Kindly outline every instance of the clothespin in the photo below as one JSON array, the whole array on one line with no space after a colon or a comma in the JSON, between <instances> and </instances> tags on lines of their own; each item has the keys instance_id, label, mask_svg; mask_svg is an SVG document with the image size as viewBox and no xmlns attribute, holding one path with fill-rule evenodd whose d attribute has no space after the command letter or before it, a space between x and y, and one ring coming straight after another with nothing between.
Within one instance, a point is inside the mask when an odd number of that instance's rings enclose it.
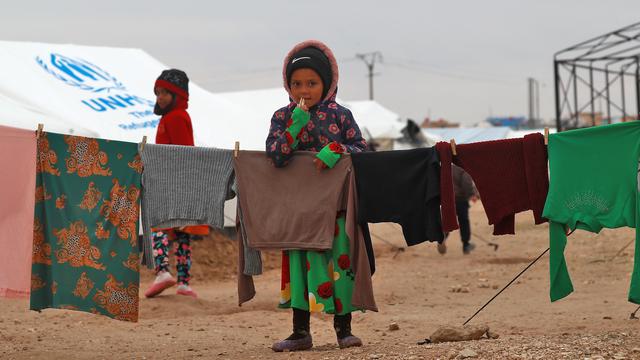
<instances>
[{"instance_id":1,"label":"clothespin","mask_svg":"<svg viewBox=\"0 0 640 360\"><path fill-rule=\"evenodd\" d=\"M140 152L142 152L147 141L147 136L143 136L143 137L140 148Z\"/></svg>"},{"instance_id":2,"label":"clothespin","mask_svg":"<svg viewBox=\"0 0 640 360\"><path fill-rule=\"evenodd\" d=\"M546 127L544 129L544 144L547 145L548 145L549 133L549 129L550 128Z\"/></svg>"},{"instance_id":3,"label":"clothespin","mask_svg":"<svg viewBox=\"0 0 640 360\"><path fill-rule=\"evenodd\" d=\"M233 155L234 155L234 158L237 158L238 156L239 150L240 144L239 146L239 141L236 141L235 143Z\"/></svg>"},{"instance_id":4,"label":"clothespin","mask_svg":"<svg viewBox=\"0 0 640 360\"><path fill-rule=\"evenodd\" d=\"M41 123L39 123L37 129L36 134L36 138L39 139L42 134L43 130L43 124Z\"/></svg>"},{"instance_id":5,"label":"clothespin","mask_svg":"<svg viewBox=\"0 0 640 360\"><path fill-rule=\"evenodd\" d=\"M452 153L455 157L457 154L456 147L456 143L454 139L451 139L450 142Z\"/></svg>"}]
</instances>

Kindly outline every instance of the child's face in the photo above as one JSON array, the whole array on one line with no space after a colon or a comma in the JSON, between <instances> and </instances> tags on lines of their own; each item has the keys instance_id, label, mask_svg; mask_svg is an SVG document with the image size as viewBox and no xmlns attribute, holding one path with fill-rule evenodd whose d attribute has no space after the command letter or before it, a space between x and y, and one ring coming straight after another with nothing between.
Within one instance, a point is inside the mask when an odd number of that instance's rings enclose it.
<instances>
[{"instance_id":1,"label":"child's face","mask_svg":"<svg viewBox=\"0 0 640 360\"><path fill-rule=\"evenodd\" d=\"M155 88L156 100L156 101L158 105L161 109L164 109L172 103L173 97L171 93L167 90L163 88L157 87Z\"/></svg>"},{"instance_id":2,"label":"child's face","mask_svg":"<svg viewBox=\"0 0 640 360\"><path fill-rule=\"evenodd\" d=\"M321 78L314 70L307 68L302 68L294 71L291 76L290 85L291 93L295 102L299 103L302 97L305 101L305 105L309 108L319 103L322 99L321 99L323 91L323 84Z\"/></svg>"}]
</instances>

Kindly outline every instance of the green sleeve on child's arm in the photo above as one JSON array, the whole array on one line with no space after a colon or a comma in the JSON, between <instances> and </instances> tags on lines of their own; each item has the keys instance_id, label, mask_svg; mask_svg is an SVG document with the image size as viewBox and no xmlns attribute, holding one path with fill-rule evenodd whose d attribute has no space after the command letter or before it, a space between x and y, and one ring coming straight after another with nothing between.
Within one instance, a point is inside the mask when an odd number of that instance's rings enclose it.
<instances>
[{"instance_id":1,"label":"green sleeve on child's arm","mask_svg":"<svg viewBox=\"0 0 640 360\"><path fill-rule=\"evenodd\" d=\"M287 129L287 130L295 141L298 135L301 131L304 126L306 126L310 119L310 113L305 111L298 107L293 110L291 117L292 121L291 125Z\"/></svg>"},{"instance_id":2,"label":"green sleeve on child's arm","mask_svg":"<svg viewBox=\"0 0 640 360\"><path fill-rule=\"evenodd\" d=\"M323 147L321 151L315 156L325 163L329 168L333 168L337 162L341 157L341 150L339 152L332 150L332 147L337 150L341 146L336 143L330 143Z\"/></svg>"}]
</instances>

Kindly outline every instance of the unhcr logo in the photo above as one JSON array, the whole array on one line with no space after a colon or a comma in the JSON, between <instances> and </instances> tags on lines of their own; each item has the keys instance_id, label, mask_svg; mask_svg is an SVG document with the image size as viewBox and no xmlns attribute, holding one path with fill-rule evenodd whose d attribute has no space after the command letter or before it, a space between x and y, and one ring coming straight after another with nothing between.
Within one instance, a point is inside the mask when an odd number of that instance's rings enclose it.
<instances>
[{"instance_id":1,"label":"unhcr logo","mask_svg":"<svg viewBox=\"0 0 640 360\"><path fill-rule=\"evenodd\" d=\"M113 76L96 65L83 59L67 57L56 53L51 53L48 59L37 56L35 60L47 72L59 80L71 86L96 93L99 92L108 92L112 90L126 90L122 83Z\"/></svg>"}]
</instances>

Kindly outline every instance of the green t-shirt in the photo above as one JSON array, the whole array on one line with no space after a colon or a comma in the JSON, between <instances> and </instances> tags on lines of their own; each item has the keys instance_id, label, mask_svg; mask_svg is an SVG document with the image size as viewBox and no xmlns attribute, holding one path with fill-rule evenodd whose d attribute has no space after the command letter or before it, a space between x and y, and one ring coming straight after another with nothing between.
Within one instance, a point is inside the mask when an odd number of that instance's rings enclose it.
<instances>
[{"instance_id":1,"label":"green t-shirt","mask_svg":"<svg viewBox=\"0 0 640 360\"><path fill-rule=\"evenodd\" d=\"M635 227L640 226L638 219L638 185L637 176L640 151L640 121L636 121L569 131L550 135L548 147L550 176L550 186L542 217L549 219L550 247L550 293L551 301L555 301L569 295L573 289L563 252L567 241L566 231L580 229L598 233L602 228ZM640 304L640 270L637 259L640 252L637 229L636 232L636 253L629 294L629 301Z\"/></svg>"}]
</instances>

